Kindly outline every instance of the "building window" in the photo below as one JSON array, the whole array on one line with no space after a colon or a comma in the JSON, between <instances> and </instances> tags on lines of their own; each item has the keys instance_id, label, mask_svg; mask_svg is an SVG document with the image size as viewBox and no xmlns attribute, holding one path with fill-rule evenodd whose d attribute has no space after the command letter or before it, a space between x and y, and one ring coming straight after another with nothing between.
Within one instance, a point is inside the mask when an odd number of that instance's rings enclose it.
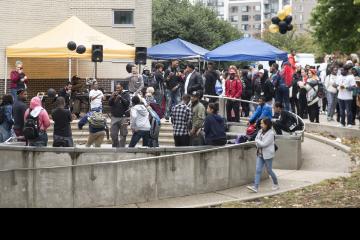
<instances>
[{"instance_id":1,"label":"building window","mask_svg":"<svg viewBox=\"0 0 360 240\"><path fill-rule=\"evenodd\" d=\"M255 21L261 21L261 15L255 15Z\"/></svg>"},{"instance_id":2,"label":"building window","mask_svg":"<svg viewBox=\"0 0 360 240\"><path fill-rule=\"evenodd\" d=\"M247 15L242 15L242 21L245 22L249 21L249 16Z\"/></svg>"},{"instance_id":3,"label":"building window","mask_svg":"<svg viewBox=\"0 0 360 240\"><path fill-rule=\"evenodd\" d=\"M238 7L232 7L231 10L232 13L238 13Z\"/></svg>"},{"instance_id":4,"label":"building window","mask_svg":"<svg viewBox=\"0 0 360 240\"><path fill-rule=\"evenodd\" d=\"M242 12L249 12L249 6L245 6L243 7L242 8Z\"/></svg>"},{"instance_id":5,"label":"building window","mask_svg":"<svg viewBox=\"0 0 360 240\"><path fill-rule=\"evenodd\" d=\"M260 12L261 11L261 7L262 6L258 5L256 6L255 7L255 11Z\"/></svg>"},{"instance_id":6,"label":"building window","mask_svg":"<svg viewBox=\"0 0 360 240\"><path fill-rule=\"evenodd\" d=\"M114 26L126 27L130 26L134 26L134 10L114 10Z\"/></svg>"}]
</instances>

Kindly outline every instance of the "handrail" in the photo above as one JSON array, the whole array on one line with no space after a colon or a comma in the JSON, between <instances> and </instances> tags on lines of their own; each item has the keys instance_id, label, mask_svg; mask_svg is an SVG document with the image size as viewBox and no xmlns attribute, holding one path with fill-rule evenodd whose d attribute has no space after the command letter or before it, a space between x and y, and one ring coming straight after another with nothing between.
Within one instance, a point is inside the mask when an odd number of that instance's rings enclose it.
<instances>
[{"instance_id":1,"label":"handrail","mask_svg":"<svg viewBox=\"0 0 360 240\"><path fill-rule=\"evenodd\" d=\"M256 105L260 105L259 104L258 102L251 101L240 99L231 98L227 97L220 96L204 95L205 98L209 98L222 99L226 100L237 101L241 102L248 103ZM292 112L289 111L290 115L291 114L301 121L303 125L304 126L302 131L296 131L302 134L303 137L306 130L306 124L302 118L296 114Z\"/></svg>"},{"instance_id":2,"label":"handrail","mask_svg":"<svg viewBox=\"0 0 360 240\"><path fill-rule=\"evenodd\" d=\"M255 142L248 142L246 143L233 145L229 145L221 147L212 148L204 150L175 154L161 156L149 157L132 159L124 160L113 161L101 162L82 164L75 165L59 166L46 167L34 168L24 168L8 169L4 169L0 170L0 173L8 172L21 171L33 171L42 170L63 169L70 168L87 167L100 166L107 165L111 165L123 163L135 162L151 160L156 160L160 159L171 158L196 154L201 154L211 152L215 152L215 151L228 149L237 148L240 146L251 145L255 144Z\"/></svg>"}]
</instances>

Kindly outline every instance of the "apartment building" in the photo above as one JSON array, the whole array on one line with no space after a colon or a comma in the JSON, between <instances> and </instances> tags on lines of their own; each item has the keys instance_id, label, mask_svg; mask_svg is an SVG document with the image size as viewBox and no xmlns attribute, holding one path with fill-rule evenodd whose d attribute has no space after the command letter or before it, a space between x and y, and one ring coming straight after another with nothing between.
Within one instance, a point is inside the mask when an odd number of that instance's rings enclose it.
<instances>
[{"instance_id":1,"label":"apartment building","mask_svg":"<svg viewBox=\"0 0 360 240\"><path fill-rule=\"evenodd\" d=\"M19 43L39 35L57 26L72 16L76 16L87 24L99 31L109 36L126 44L134 46L149 47L152 45L152 1L134 0L104 0L100 1L94 0L33 0L29 1L17 0L1 0L0 17L0 94L4 93L5 79L5 51L6 47ZM45 91L49 88L59 89L67 82L68 76L68 59L10 59L9 60L8 74L13 69L16 61L20 60L24 62L25 71L31 80L29 85L30 95L34 95L36 92ZM107 90L111 90L111 85L114 80L119 80L124 79L127 75L125 68L127 61L112 61L99 64L98 78L101 86ZM73 60L73 72L78 74L82 78L92 77L94 72L94 64L87 61L82 61L78 62Z\"/></svg>"}]
</instances>

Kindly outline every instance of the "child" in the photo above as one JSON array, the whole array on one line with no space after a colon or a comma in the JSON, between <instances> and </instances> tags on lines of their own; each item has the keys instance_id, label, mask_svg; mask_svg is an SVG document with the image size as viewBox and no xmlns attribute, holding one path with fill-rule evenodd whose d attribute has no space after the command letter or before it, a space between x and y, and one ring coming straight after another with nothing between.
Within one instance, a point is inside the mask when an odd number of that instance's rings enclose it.
<instances>
[{"instance_id":1,"label":"child","mask_svg":"<svg viewBox=\"0 0 360 240\"><path fill-rule=\"evenodd\" d=\"M272 121L268 118L266 118L261 121L261 129L258 134L255 141L258 149L257 152L257 160L256 169L255 186L249 186L248 189L254 193L258 193L260 183L264 167L265 166L268 172L272 179L274 184L272 189L275 191L279 190L278 180L275 174L272 169L273 160L275 156L275 135L272 129Z\"/></svg>"}]
</instances>

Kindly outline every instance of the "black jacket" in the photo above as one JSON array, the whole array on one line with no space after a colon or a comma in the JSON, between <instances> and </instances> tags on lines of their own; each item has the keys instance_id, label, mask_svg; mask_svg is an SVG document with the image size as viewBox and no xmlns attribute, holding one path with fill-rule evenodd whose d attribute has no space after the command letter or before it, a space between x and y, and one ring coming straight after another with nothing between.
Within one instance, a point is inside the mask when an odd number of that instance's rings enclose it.
<instances>
[{"instance_id":1,"label":"black jacket","mask_svg":"<svg viewBox=\"0 0 360 240\"><path fill-rule=\"evenodd\" d=\"M169 68L165 73L165 83L166 89L171 90L177 86L181 86L181 78L178 76L176 75L180 72L179 71L178 69Z\"/></svg>"},{"instance_id":2,"label":"black jacket","mask_svg":"<svg viewBox=\"0 0 360 240\"><path fill-rule=\"evenodd\" d=\"M226 134L225 123L224 119L220 116L219 115L209 114L205 120L204 127L205 137L205 141L207 145L212 145L212 142L216 140L222 140L227 138Z\"/></svg>"},{"instance_id":3,"label":"black jacket","mask_svg":"<svg viewBox=\"0 0 360 240\"><path fill-rule=\"evenodd\" d=\"M119 96L115 97L111 97L109 100L109 105L111 108L111 112L113 117L121 118L126 117L129 115L130 97L130 95L126 92L122 92Z\"/></svg>"},{"instance_id":4,"label":"black jacket","mask_svg":"<svg viewBox=\"0 0 360 240\"><path fill-rule=\"evenodd\" d=\"M155 90L158 90L163 91L165 86L164 85L164 77L163 73L162 73L158 71L156 71L154 75L156 80L157 84L155 88Z\"/></svg>"},{"instance_id":5,"label":"black jacket","mask_svg":"<svg viewBox=\"0 0 360 240\"><path fill-rule=\"evenodd\" d=\"M215 71L207 71L205 75L206 82L205 85L205 94L208 95L215 96L217 95L215 89L216 83L220 78L217 72Z\"/></svg>"},{"instance_id":6,"label":"black jacket","mask_svg":"<svg viewBox=\"0 0 360 240\"><path fill-rule=\"evenodd\" d=\"M188 94L192 94L192 92L197 91L203 91L203 79L200 73L196 72L193 72L190 78L188 86L187 91ZM188 74L185 79L185 85L186 83L187 77L190 75ZM215 89L215 86L214 87Z\"/></svg>"},{"instance_id":7,"label":"black jacket","mask_svg":"<svg viewBox=\"0 0 360 240\"><path fill-rule=\"evenodd\" d=\"M17 130L21 130L22 131L24 127L24 117L25 113L28 108L26 104L23 101L19 100L17 101L16 101L13 107L14 126L13 128Z\"/></svg>"},{"instance_id":8,"label":"black jacket","mask_svg":"<svg viewBox=\"0 0 360 240\"><path fill-rule=\"evenodd\" d=\"M59 92L59 96L64 98L65 100L65 105L66 109L69 109L70 107L70 103L71 95L67 93L65 88L61 89Z\"/></svg>"}]
</instances>

